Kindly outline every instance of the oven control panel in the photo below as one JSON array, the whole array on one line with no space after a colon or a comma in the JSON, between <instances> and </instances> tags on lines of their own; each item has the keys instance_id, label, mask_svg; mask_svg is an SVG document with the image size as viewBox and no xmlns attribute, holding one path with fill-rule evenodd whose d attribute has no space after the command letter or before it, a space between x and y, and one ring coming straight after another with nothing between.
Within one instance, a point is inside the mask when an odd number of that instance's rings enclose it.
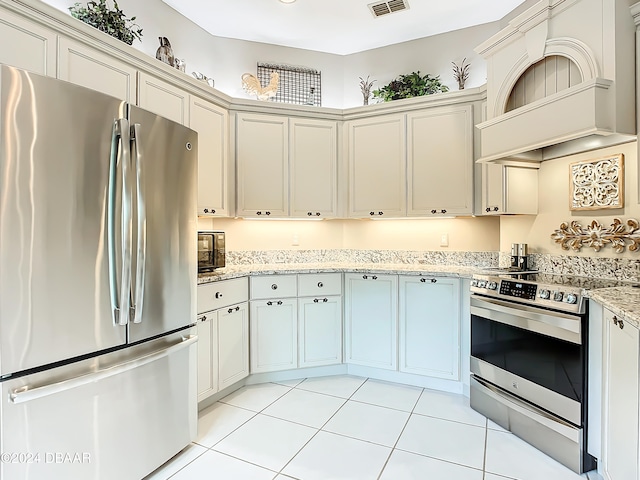
<instances>
[{"instance_id":1,"label":"oven control panel","mask_svg":"<svg viewBox=\"0 0 640 480\"><path fill-rule=\"evenodd\" d=\"M531 300L536 298L537 286L536 284L515 281L509 280L502 280L500 283L500 294L524 299Z\"/></svg>"},{"instance_id":2,"label":"oven control panel","mask_svg":"<svg viewBox=\"0 0 640 480\"><path fill-rule=\"evenodd\" d=\"M568 285L556 284L531 280L526 281L518 279L492 275L474 275L470 284L470 292L487 296L520 302L541 307L545 307L572 313L584 313L586 303L581 288Z\"/></svg>"}]
</instances>

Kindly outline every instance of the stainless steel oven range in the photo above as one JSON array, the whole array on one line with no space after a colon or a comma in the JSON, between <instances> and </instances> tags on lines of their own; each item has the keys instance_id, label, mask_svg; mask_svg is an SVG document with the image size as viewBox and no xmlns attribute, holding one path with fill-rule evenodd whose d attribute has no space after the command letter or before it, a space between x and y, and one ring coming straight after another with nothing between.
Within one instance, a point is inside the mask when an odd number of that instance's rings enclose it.
<instances>
[{"instance_id":1,"label":"stainless steel oven range","mask_svg":"<svg viewBox=\"0 0 640 480\"><path fill-rule=\"evenodd\" d=\"M475 275L471 282L471 380L470 401L473 408L574 471L580 473L595 469L595 459L587 453L587 300L582 296L583 289L561 278L536 274L514 274L508 275Z\"/></svg>"}]
</instances>

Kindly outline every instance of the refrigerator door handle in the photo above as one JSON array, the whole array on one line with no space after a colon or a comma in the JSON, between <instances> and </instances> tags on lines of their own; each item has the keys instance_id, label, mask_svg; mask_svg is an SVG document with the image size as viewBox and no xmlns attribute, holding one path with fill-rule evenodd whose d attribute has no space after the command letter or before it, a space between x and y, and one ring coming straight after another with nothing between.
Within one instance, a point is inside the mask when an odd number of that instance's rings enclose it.
<instances>
[{"instance_id":1,"label":"refrigerator door handle","mask_svg":"<svg viewBox=\"0 0 640 480\"><path fill-rule=\"evenodd\" d=\"M130 136L128 120L121 118L116 120L113 125L109 170L107 217L107 232L110 296L113 324L118 325L127 325L129 321L131 278L131 272L129 266L131 262L132 229L131 208L131 184L129 180L130 154ZM118 166L122 175L121 237L122 256L121 261L121 276L119 286L117 281L116 235L115 222L117 205L116 204L116 193Z\"/></svg>"},{"instance_id":2,"label":"refrigerator door handle","mask_svg":"<svg viewBox=\"0 0 640 480\"><path fill-rule=\"evenodd\" d=\"M27 385L18 388L13 390L9 393L9 401L14 404L20 404L75 388L112 377L166 357L195 343L198 339L198 335L188 335L179 342L174 344L159 351L153 352L135 359L90 373L51 384L33 388Z\"/></svg>"},{"instance_id":3,"label":"refrigerator door handle","mask_svg":"<svg viewBox=\"0 0 640 480\"><path fill-rule=\"evenodd\" d=\"M135 123L131 129L131 139L135 147L135 171L137 199L137 245L136 278L134 296L134 323L141 323L142 319L144 299L144 289L146 270L146 216L145 197L143 189L143 154L140 141L140 124Z\"/></svg>"}]
</instances>

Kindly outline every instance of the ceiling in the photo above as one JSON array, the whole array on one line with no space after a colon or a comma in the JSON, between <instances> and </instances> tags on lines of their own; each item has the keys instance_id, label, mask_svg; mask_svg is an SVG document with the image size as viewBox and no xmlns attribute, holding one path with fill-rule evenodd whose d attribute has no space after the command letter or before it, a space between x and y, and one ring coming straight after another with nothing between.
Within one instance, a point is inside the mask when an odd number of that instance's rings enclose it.
<instances>
[{"instance_id":1,"label":"ceiling","mask_svg":"<svg viewBox=\"0 0 640 480\"><path fill-rule=\"evenodd\" d=\"M168 5L213 35L223 37L260 42L342 55L350 54L498 20L524 2L524 0L496 0L489 2L485 0L406 0L409 8L377 17L373 15L368 5L372 3L378 4L384 1L354 0L297 0L293 3L286 4L276 0L238 0L222 1L200 0L162 0Z\"/></svg>"}]
</instances>

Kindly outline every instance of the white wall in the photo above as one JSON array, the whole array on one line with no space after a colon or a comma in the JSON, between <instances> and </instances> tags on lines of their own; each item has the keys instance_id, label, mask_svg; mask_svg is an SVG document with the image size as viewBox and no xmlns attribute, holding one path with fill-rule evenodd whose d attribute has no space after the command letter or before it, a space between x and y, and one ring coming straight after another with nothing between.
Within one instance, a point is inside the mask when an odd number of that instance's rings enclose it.
<instances>
[{"instance_id":1,"label":"white wall","mask_svg":"<svg viewBox=\"0 0 640 480\"><path fill-rule=\"evenodd\" d=\"M158 36L169 37L175 55L186 60L188 73L197 71L214 78L216 88L232 97L249 98L241 87L241 75L246 72L255 74L257 62L271 62L305 66L319 69L322 74L322 106L337 108L346 108L362 105L362 96L358 85L359 77L375 79L374 88L379 88L401 74L407 74L418 70L423 74L440 75L443 83L456 90L458 85L453 78L451 61L459 62L465 57L471 62L470 77L466 87L475 87L486 83L486 63L472 51L477 45L499 31L500 21L346 56L335 55L267 44L212 36L160 0L119 0L119 6L127 17L136 16L136 21L143 29L143 43L134 40L133 47L153 57L159 45ZM42 0L47 3L67 13L74 0Z\"/></svg>"},{"instance_id":2,"label":"white wall","mask_svg":"<svg viewBox=\"0 0 640 480\"><path fill-rule=\"evenodd\" d=\"M440 219L358 220L271 220L215 219L199 218L199 228L222 230L227 233L227 249L232 250L259 250L334 249L344 248L353 249L429 250L456 251L497 251L499 247L499 219L495 217ZM449 247L440 247L441 234L449 234ZM294 234L298 239L300 245L292 246Z\"/></svg>"},{"instance_id":3,"label":"white wall","mask_svg":"<svg viewBox=\"0 0 640 480\"><path fill-rule=\"evenodd\" d=\"M615 217L624 221L630 218L640 219L640 207L638 197L637 142L630 143L543 162L539 171L539 212L537 216L502 216L500 223L500 251L509 252L511 243L528 243L532 253L620 258L638 258L638 252L616 253L609 245L597 252L590 248L583 247L580 252L565 251L551 239L551 235L564 222L578 221L583 227L596 220L608 228ZM619 209L587 211L570 211L569 206L569 164L576 162L590 160L617 153L624 153L625 196L624 207Z\"/></svg>"}]
</instances>

